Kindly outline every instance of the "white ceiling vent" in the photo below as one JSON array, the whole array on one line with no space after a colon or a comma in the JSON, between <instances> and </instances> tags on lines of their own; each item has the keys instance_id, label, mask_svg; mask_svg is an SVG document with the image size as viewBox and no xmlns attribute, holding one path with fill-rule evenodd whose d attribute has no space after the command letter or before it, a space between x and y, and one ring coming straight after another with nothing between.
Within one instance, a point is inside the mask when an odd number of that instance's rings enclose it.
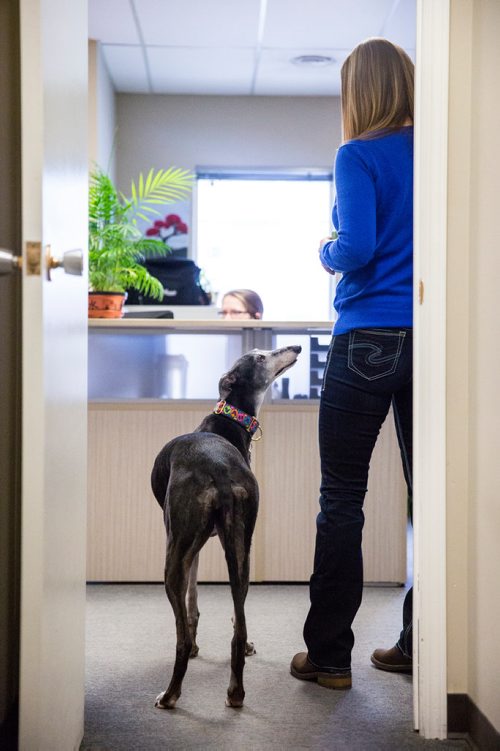
<instances>
[{"instance_id":1,"label":"white ceiling vent","mask_svg":"<svg viewBox=\"0 0 500 751\"><path fill-rule=\"evenodd\" d=\"M324 67L335 63L335 59L330 56L314 54L304 54L292 58L291 61L293 64L305 67L309 67L313 68Z\"/></svg>"}]
</instances>

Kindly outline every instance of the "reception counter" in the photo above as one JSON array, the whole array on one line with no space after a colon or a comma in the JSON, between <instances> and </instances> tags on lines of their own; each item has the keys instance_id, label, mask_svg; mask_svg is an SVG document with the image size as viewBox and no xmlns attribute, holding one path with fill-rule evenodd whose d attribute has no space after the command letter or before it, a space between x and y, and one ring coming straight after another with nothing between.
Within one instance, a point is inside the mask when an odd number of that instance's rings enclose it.
<instances>
[{"instance_id":1,"label":"reception counter","mask_svg":"<svg viewBox=\"0 0 500 751\"><path fill-rule=\"evenodd\" d=\"M217 383L220 377L244 351L257 347L264 350L299 343L303 350L296 365L269 390L259 415L264 437L252 447L252 467L260 486L260 509L252 546L251 581L307 581L311 573L320 476L317 436L319 392L332 324L328 322L291 322L148 319L90 320L89 324L89 422L88 581L162 581L165 537L161 510L151 493L149 479L154 459L163 444L175 436L193 430L218 401ZM391 414L383 426L372 460L365 512L363 547L365 582L399 584L406 580L406 492ZM225 562L218 538L211 538L200 555L199 581L228 581Z\"/></svg>"}]
</instances>

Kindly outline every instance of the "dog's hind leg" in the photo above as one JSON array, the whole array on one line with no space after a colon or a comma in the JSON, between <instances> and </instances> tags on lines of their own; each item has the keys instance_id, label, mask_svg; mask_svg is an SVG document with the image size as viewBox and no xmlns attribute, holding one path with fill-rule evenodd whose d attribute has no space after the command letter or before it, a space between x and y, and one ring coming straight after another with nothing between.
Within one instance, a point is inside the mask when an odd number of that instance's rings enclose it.
<instances>
[{"instance_id":1,"label":"dog's hind leg","mask_svg":"<svg viewBox=\"0 0 500 751\"><path fill-rule=\"evenodd\" d=\"M192 644L190 654L190 658L197 657L199 648L196 642L198 622L200 614L198 609L197 586L197 578L199 558L199 553L197 553L194 558L190 568L187 593L187 611L188 625Z\"/></svg>"},{"instance_id":2,"label":"dog's hind leg","mask_svg":"<svg viewBox=\"0 0 500 751\"><path fill-rule=\"evenodd\" d=\"M181 693L182 682L185 675L192 646L192 640L189 627L186 605L186 597L189 572L193 556L188 559L179 554L178 547L169 544L167 551L165 570L165 589L175 615L177 638L175 663L172 677L168 689L157 697L155 703L155 707L173 709Z\"/></svg>"},{"instance_id":3,"label":"dog's hind leg","mask_svg":"<svg viewBox=\"0 0 500 751\"><path fill-rule=\"evenodd\" d=\"M255 643L247 640L245 646L245 656L251 656L256 654ZM218 533L221 544L225 551L225 547L224 534L223 529L218 529ZM235 614L231 619L234 629L235 621Z\"/></svg>"}]
</instances>

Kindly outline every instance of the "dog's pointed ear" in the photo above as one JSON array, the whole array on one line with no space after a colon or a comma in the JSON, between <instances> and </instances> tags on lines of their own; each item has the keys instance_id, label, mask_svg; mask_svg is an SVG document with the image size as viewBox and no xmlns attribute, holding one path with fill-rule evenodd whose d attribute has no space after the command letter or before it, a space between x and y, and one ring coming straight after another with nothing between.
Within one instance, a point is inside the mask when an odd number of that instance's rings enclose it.
<instances>
[{"instance_id":1,"label":"dog's pointed ear","mask_svg":"<svg viewBox=\"0 0 500 751\"><path fill-rule=\"evenodd\" d=\"M221 399L225 399L230 392L231 388L234 383L236 379L236 372L234 369L224 374L220 379L219 384L219 394Z\"/></svg>"}]
</instances>

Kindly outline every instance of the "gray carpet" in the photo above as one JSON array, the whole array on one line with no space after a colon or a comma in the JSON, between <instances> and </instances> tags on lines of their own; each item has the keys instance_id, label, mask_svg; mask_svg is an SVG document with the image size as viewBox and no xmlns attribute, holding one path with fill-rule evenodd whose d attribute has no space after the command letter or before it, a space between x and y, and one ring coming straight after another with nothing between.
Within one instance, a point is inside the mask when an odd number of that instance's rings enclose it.
<instances>
[{"instance_id":1,"label":"gray carpet","mask_svg":"<svg viewBox=\"0 0 500 751\"><path fill-rule=\"evenodd\" d=\"M466 740L426 741L412 730L412 677L379 672L370 665L369 657L374 648L392 646L398 633L404 589L365 587L363 603L355 622L356 643L353 655L353 689L346 692L333 691L294 679L289 673L289 662L294 653L303 649L301 630L308 606L308 587L303 585L251 585L246 607L249 636L255 643L257 654L247 659L245 670L246 705L240 711L224 707L229 675L232 606L229 588L224 585L200 585L199 657L191 661L175 711L154 709L154 699L169 683L175 650L175 628L171 610L161 585L92 585L88 587L87 632L87 677L85 734L82 750L158 751L163 749L263 751L270 749L333 749L337 751L379 751L414 749L469 749Z\"/></svg>"}]
</instances>

